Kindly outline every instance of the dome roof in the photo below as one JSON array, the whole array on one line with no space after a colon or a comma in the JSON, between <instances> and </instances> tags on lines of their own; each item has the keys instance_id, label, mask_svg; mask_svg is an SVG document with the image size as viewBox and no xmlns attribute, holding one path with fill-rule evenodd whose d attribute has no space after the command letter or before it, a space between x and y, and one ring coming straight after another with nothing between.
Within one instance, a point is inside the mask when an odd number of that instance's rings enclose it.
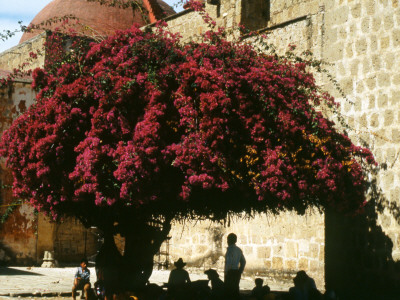
<instances>
[{"instance_id":1,"label":"dome roof","mask_svg":"<svg viewBox=\"0 0 400 300\"><path fill-rule=\"evenodd\" d=\"M117 30L122 30L130 28L134 22L143 25L166 16L176 13L170 6L161 0L144 0L143 3L148 12L147 16L143 16L139 10L134 11L130 8L125 9L116 7L112 7L94 2L90 2L86 0L53 0L37 14L30 24L35 25L41 24L40 29L35 29L30 32L25 32L21 38L20 43L21 43L37 35L45 29L53 30L59 28L63 31L62 27L75 29L78 32L90 36L104 36L111 35ZM55 20L72 14L77 20L69 20L64 27L60 21L48 24L50 20Z\"/></svg>"}]
</instances>

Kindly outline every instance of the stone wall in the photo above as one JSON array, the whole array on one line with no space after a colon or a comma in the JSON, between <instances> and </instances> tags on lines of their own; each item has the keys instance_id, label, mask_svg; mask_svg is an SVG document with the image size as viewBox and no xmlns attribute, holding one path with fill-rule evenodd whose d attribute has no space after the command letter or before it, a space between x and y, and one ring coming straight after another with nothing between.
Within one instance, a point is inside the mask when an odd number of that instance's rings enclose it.
<instances>
[{"instance_id":1,"label":"stone wall","mask_svg":"<svg viewBox=\"0 0 400 300\"><path fill-rule=\"evenodd\" d=\"M321 5L323 5L323 0L270 0L270 21L267 26L271 26L289 21L297 18L301 16L308 16L316 14L319 10ZM262 26L259 27L262 28Z\"/></svg>"},{"instance_id":2,"label":"stone wall","mask_svg":"<svg viewBox=\"0 0 400 300\"><path fill-rule=\"evenodd\" d=\"M35 262L36 252L36 241L37 225L36 216L33 208L27 204L19 204L14 202L11 190L9 187L12 183L12 174L5 168L3 160L0 164L0 216L6 214L7 209L12 208L12 213L9 213L4 223L0 223L0 264L11 263L22 263L28 265ZM27 107L31 104L35 94L30 87L30 80L21 80L14 83L13 87L0 90L0 133L8 128L12 122L14 118L25 111Z\"/></svg>"},{"instance_id":3,"label":"stone wall","mask_svg":"<svg viewBox=\"0 0 400 300\"><path fill-rule=\"evenodd\" d=\"M326 260L320 255L321 260L318 278L324 274L322 264L326 263L327 277L337 282L341 277L365 283L382 273L396 276L393 272L400 259L400 233L399 218L400 170L399 166L400 144L400 123L399 102L400 76L397 71L400 64L400 8L397 0L272 0L263 2L249 1L241 6L234 0L230 5L236 9L224 12L222 8L227 2L221 1L220 13L212 14L219 9L206 7L212 16L216 16L217 24L235 25L238 19L252 29L268 34L268 40L282 54L289 44L296 44L298 53L311 49L315 57L332 64L326 66L333 77L337 79L346 97L345 100L330 79L317 74L318 82L323 88L333 94L341 104L341 113L352 129L347 132L356 144L368 146L373 152L380 167L375 183L368 196L370 201L366 209L367 213L356 218L348 218L344 216L326 217L326 228L318 215L309 218L326 230ZM216 226L197 224L193 227L178 226L172 230L171 254L175 259L180 255L196 265L221 267L223 263L219 249L214 241ZM171 21L172 30L182 32L185 40L196 33L197 25L191 23L193 12L185 12ZM287 263L291 259L285 255L281 256L283 263L273 263L274 251L266 250L272 259L263 258L265 269L283 271L304 268L299 259L295 264ZM272 225L268 225L267 218L261 218L256 221L239 221L237 227L245 232L257 224L264 224L259 228L260 232ZM249 255L249 266L258 264L258 258L253 257L254 248L248 246L249 240L239 238L241 245ZM281 230L277 237L283 240L281 249L290 249L290 239L284 239L291 235L290 230ZM319 249L323 249L324 245L318 242L317 235L305 237L303 231L298 233L294 240L316 241ZM294 216L278 216L276 224L289 224ZM258 5L260 13L251 21L252 2ZM361 274L371 275L370 279L362 278ZM233 20L229 22L224 21L224 16ZM374 282L381 282L387 279L381 279ZM203 228L210 228L209 233ZM223 234L230 230L224 229ZM176 234L182 238L176 239Z\"/></svg>"},{"instance_id":4,"label":"stone wall","mask_svg":"<svg viewBox=\"0 0 400 300\"><path fill-rule=\"evenodd\" d=\"M324 216L315 211L308 211L305 216L300 216L295 213L289 212L278 215L258 215L251 219L240 218L236 217L230 219L229 224L218 224L205 221L188 221L184 223L175 223L170 233L171 237L169 242L170 258L175 262L180 256L188 263L188 267L203 270L210 268L216 268L222 276L224 265L224 255L227 247L226 238L229 233L234 232L238 237L237 245L242 249L247 261L245 275L253 278L262 276L271 288L287 288L292 285L292 278L299 269L306 270L316 281L319 288L324 289Z\"/></svg>"},{"instance_id":5,"label":"stone wall","mask_svg":"<svg viewBox=\"0 0 400 300\"><path fill-rule=\"evenodd\" d=\"M36 234L37 224L34 210L29 204L22 204L14 209L13 213L9 216L4 224L0 224L1 231L0 232L0 265L7 264L16 264L31 265L35 263L36 251ZM4 213L5 209L1 208L0 213ZM1 204L9 203L5 201Z\"/></svg>"},{"instance_id":6,"label":"stone wall","mask_svg":"<svg viewBox=\"0 0 400 300\"><path fill-rule=\"evenodd\" d=\"M181 34L183 43L193 40L197 40L201 34L210 29L204 21L202 15L190 9L188 9L165 19L172 32L176 32ZM209 16L215 20L218 26L222 26L227 28L231 28L238 25L241 21L241 0L220 0L221 4L217 5L206 3L206 11Z\"/></svg>"},{"instance_id":7,"label":"stone wall","mask_svg":"<svg viewBox=\"0 0 400 300\"><path fill-rule=\"evenodd\" d=\"M332 63L330 70L338 80L348 99L343 99L335 92L335 96L342 102L342 113L353 130L348 132L355 143L367 145L373 152L380 167L373 187L367 215L357 223L358 230L352 236L345 236L349 234L342 230L344 236L358 249L357 254L350 249L349 251L357 255L357 268L363 271L365 278L359 278L360 286L364 280L370 286L376 285L393 287L393 278L399 276L400 252L400 227L399 223L400 185L399 153L400 149L400 117L399 113L400 99L400 77L398 72L400 48L400 8L397 0L382 0L378 1L368 0L359 1L341 0L324 1L323 21L321 25L324 29L322 58ZM365 243L364 248L359 246L361 240ZM329 268L335 262L328 263ZM334 280L340 280L338 275ZM327 82L326 87L331 87Z\"/></svg>"},{"instance_id":8,"label":"stone wall","mask_svg":"<svg viewBox=\"0 0 400 300\"><path fill-rule=\"evenodd\" d=\"M385 200L394 204L400 202L400 163L398 159L400 148L400 76L398 70L400 63L400 8L397 0L377 1L370 0L358 1L338 1L328 1L325 10L325 24L326 30L324 44L324 58L333 63L331 71L338 79L349 101L341 99L342 103L342 112L354 129L351 133L352 139L361 143L367 143L380 164L384 164L387 168L382 168L377 177L377 183ZM399 225L387 209L379 216L379 223L394 242L393 257L400 260Z\"/></svg>"},{"instance_id":9,"label":"stone wall","mask_svg":"<svg viewBox=\"0 0 400 300\"><path fill-rule=\"evenodd\" d=\"M24 67L27 69L32 69L43 66L45 58L44 53L44 47L43 47L47 34L43 33L29 40L7 50L1 53L0 54L0 69L12 71L15 68L19 69L23 64L28 62L29 66ZM39 55L37 59L31 59L30 54L32 52Z\"/></svg>"},{"instance_id":10,"label":"stone wall","mask_svg":"<svg viewBox=\"0 0 400 300\"><path fill-rule=\"evenodd\" d=\"M75 218L69 218L60 223L56 224L55 231L54 250L59 260L65 263L74 263L79 262L82 257L90 257L96 254L98 249L97 236L87 229Z\"/></svg>"},{"instance_id":11,"label":"stone wall","mask_svg":"<svg viewBox=\"0 0 400 300\"><path fill-rule=\"evenodd\" d=\"M98 248L98 237L94 232L89 229L86 229L76 218L67 218L60 222L56 223L50 220L42 214L39 214L38 221L37 257L37 262L41 264L44 255L44 251L53 251L55 259L62 264L77 263L84 257L93 257L97 252Z\"/></svg>"}]
</instances>

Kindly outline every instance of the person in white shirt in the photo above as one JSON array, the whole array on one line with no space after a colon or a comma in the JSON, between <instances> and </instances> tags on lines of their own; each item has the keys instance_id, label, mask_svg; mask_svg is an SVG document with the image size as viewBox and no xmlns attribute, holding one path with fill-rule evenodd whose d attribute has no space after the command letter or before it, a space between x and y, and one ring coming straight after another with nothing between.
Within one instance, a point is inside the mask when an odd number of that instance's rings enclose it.
<instances>
[{"instance_id":1,"label":"person in white shirt","mask_svg":"<svg viewBox=\"0 0 400 300\"><path fill-rule=\"evenodd\" d=\"M225 264L224 281L227 295L234 299L239 297L239 287L240 279L246 264L246 261L242 251L237 245L236 247L237 237L234 233L230 233L227 238L228 247L225 256Z\"/></svg>"}]
</instances>

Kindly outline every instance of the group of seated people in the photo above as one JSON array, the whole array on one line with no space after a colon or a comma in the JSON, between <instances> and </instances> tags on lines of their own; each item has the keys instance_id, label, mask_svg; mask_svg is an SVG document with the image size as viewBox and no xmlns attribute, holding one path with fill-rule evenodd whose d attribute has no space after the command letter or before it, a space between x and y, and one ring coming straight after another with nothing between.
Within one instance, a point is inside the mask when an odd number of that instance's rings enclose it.
<instances>
[{"instance_id":1,"label":"group of seated people","mask_svg":"<svg viewBox=\"0 0 400 300\"><path fill-rule=\"evenodd\" d=\"M167 293L163 293L158 300L186 300L193 299L216 300L223 300L227 299L226 292L226 287L224 283L220 278L216 270L210 269L203 272L207 275L208 280L199 280L195 282L191 282L189 274L184 268L185 264L180 257L174 264L176 268L170 272L168 283L164 285L167 289ZM250 295L247 299L252 300L277 300L281 298L291 300L313 300L332 299L324 296L318 291L313 279L307 275L305 271L299 271L293 280L294 286L289 289L289 293L282 297L271 292L268 285L263 285L263 281L260 277L255 279L255 286ZM80 265L77 269L74 280L74 285L72 291L72 297L75 300L77 290L82 290L82 295L87 299L91 288L90 281L90 272L87 267L88 261L82 258ZM97 298L108 298L98 293ZM210 280L211 285L211 289L207 286Z\"/></svg>"},{"instance_id":2,"label":"group of seated people","mask_svg":"<svg viewBox=\"0 0 400 300\"><path fill-rule=\"evenodd\" d=\"M219 277L217 270L210 269L203 272L208 276L208 280L200 280L193 282L191 282L188 272L183 267L187 264L183 262L182 258L179 258L174 264L176 268L170 272L170 276L166 285L168 289L167 293L164 297L164 299L184 300L188 299L188 294L192 295L193 299L217 300L226 298L226 287L223 281ZM209 288L208 283L210 281L211 285L211 289Z\"/></svg>"},{"instance_id":3,"label":"group of seated people","mask_svg":"<svg viewBox=\"0 0 400 300\"><path fill-rule=\"evenodd\" d=\"M253 300L276 300L280 299L285 300L335 300L336 298L335 294L331 291L326 291L324 295L317 289L314 279L308 276L305 271L302 270L297 272L296 276L293 279L294 286L289 289L289 293L282 293L278 294L272 293L268 285L263 285L263 279L259 278L255 278L255 286L251 292L250 296L244 299ZM185 264L181 258L175 263L176 269L171 271L168 283L168 293L165 299L187 299L187 288L191 282L190 280L189 273L184 268ZM210 269L204 272L207 276L211 284L211 290L207 297L200 299L223 300L227 299L226 295L224 282L219 277L219 275L216 270Z\"/></svg>"},{"instance_id":4,"label":"group of seated people","mask_svg":"<svg viewBox=\"0 0 400 300\"><path fill-rule=\"evenodd\" d=\"M305 271L298 271L293 280L294 286L289 289L289 293L285 295L278 295L271 292L268 285L263 285L263 279L259 278L255 278L255 286L252 291L250 296L245 299L252 300L277 300L281 298L291 300L315 300L330 299L324 296L319 292L313 279L307 275ZM172 270L170 274L167 286L168 288L168 292L163 299L187 300L190 293L194 296L192 288L193 284L190 279L189 273L184 268L185 264L181 258L175 263L176 269ZM219 275L216 270L210 269L204 272L207 276L211 284L211 289L205 297L196 297L199 299L222 300L228 299L226 296L226 288L224 282L219 277ZM208 288L208 281L206 281L207 286Z\"/></svg>"}]
</instances>

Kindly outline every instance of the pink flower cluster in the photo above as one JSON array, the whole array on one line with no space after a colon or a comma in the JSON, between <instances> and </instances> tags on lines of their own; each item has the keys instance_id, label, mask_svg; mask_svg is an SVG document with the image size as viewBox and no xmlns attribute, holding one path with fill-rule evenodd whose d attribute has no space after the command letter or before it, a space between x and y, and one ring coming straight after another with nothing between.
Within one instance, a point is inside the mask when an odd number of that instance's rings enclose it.
<instances>
[{"instance_id":1,"label":"pink flower cluster","mask_svg":"<svg viewBox=\"0 0 400 300\"><path fill-rule=\"evenodd\" d=\"M369 150L354 146L347 137L336 130L333 124L314 108L319 104L334 101L329 96L320 94L313 78L304 64L257 53L251 46L228 41L223 38L221 32L207 33L205 42L182 45L179 38L162 29L153 33L141 31L137 26L93 45L84 56L70 56L55 69L34 70L34 86L40 90L35 103L2 136L1 152L14 175L14 192L16 196L30 199L35 206L56 216L74 207L74 203L102 206L149 208L155 213L193 213L217 218L230 211L294 209L301 212L310 205L325 207L329 205L345 210L356 210L363 206L365 187L361 164L375 162ZM81 48L73 53L85 53Z\"/></svg>"}]
</instances>

